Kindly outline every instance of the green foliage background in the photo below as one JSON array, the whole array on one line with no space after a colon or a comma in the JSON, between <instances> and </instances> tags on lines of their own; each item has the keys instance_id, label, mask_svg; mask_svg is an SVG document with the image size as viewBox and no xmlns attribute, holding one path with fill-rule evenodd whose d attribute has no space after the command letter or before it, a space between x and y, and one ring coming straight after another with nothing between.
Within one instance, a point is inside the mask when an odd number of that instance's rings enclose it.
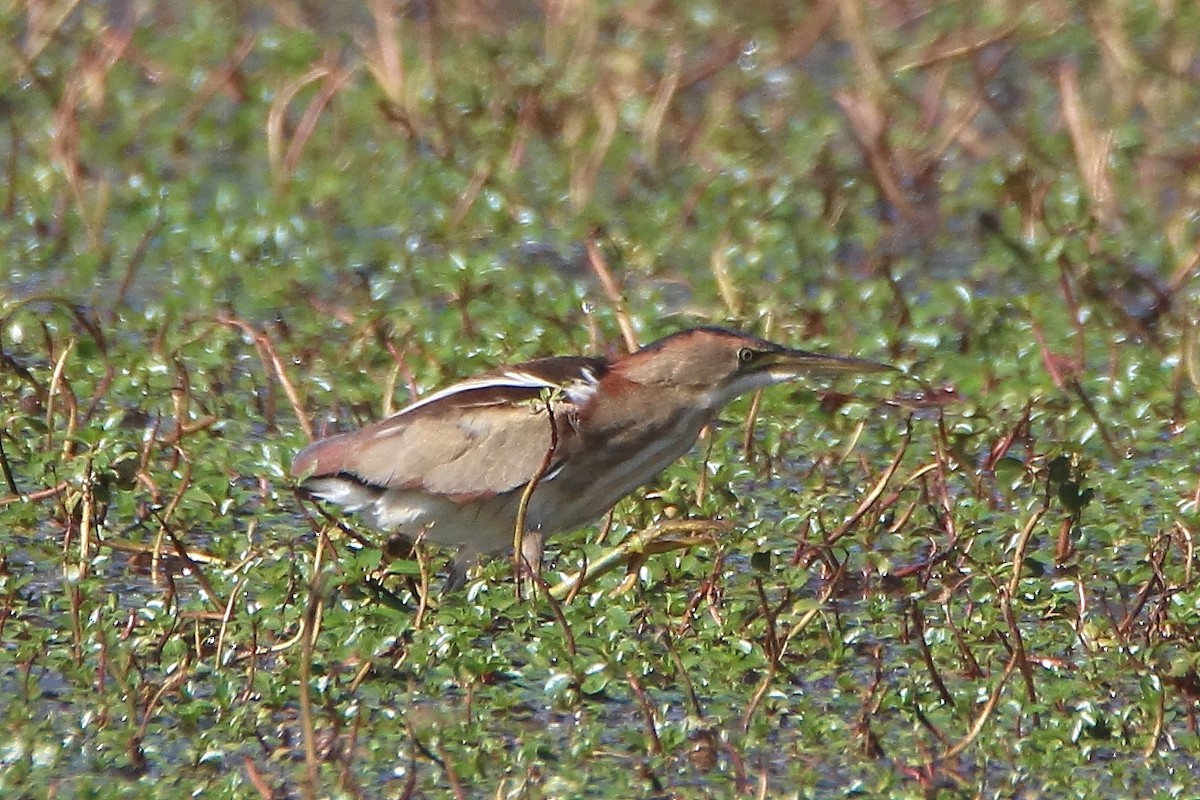
<instances>
[{"instance_id":1,"label":"green foliage background","mask_svg":"<svg viewBox=\"0 0 1200 800\"><path fill-rule=\"evenodd\" d=\"M1186 2L899 3L864 0L753 3L66 3L6 5L0 95L0 389L4 469L0 529L0 795L18 797L729 797L1185 797L1196 790L1198 672L1196 271L1200 256L1200 6ZM747 431L748 399L695 453L614 511L609 543L666 519L720 520L714 540L635 563L562 604L517 599L506 564L487 565L469 591L419 612L396 563L380 582L373 533L349 518L350 536L295 498L286 467L308 436L374 418L457 375L549 352L618 352L623 322L643 341L698 323L728 324L806 347L894 361L918 380L772 390ZM566 572L604 552L594 530L562 538L557 567Z\"/></svg>"}]
</instances>

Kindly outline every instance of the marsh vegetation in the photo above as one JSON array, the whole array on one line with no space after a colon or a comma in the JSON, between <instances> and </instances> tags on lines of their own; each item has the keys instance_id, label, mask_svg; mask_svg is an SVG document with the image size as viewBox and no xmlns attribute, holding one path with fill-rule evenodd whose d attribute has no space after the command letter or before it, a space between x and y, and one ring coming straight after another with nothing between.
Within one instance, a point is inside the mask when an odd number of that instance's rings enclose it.
<instances>
[{"instance_id":1,"label":"marsh vegetation","mask_svg":"<svg viewBox=\"0 0 1200 800\"><path fill-rule=\"evenodd\" d=\"M1035 2L491 3L66 3L15 3L4 9L0 144L0 465L0 795L7 797L964 797L1181 797L1195 793L1200 646L1197 295L1200 231L1200 5L1183 2ZM287 471L309 438L378 418L425 391L496 364L551 353L591 353L714 322L804 347L902 364L913 379L800 385L737 401L697 450L595 527L555 541L551 580L657 524L694 522L691 546L631 560L570 598L518 598L505 562L484 565L466 589L423 608L409 588L421 565L382 561L370 528L299 500Z\"/></svg>"}]
</instances>

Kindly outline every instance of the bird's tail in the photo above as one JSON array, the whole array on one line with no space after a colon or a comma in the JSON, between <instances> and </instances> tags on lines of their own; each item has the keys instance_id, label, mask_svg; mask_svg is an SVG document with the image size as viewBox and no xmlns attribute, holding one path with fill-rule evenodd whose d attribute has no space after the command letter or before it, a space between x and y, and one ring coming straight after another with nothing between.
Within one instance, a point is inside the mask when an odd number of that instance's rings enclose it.
<instances>
[{"instance_id":1,"label":"bird's tail","mask_svg":"<svg viewBox=\"0 0 1200 800\"><path fill-rule=\"evenodd\" d=\"M307 495L336 504L351 512L370 510L383 494L383 489L363 483L352 476L338 474L309 478L301 483L300 487Z\"/></svg>"}]
</instances>

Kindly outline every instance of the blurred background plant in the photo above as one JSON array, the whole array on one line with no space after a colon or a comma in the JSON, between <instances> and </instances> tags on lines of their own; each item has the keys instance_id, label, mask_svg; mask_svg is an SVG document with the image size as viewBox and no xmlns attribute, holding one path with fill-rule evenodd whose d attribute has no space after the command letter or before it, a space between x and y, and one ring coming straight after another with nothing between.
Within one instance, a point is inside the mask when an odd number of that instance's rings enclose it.
<instances>
[{"instance_id":1,"label":"blurred background plant","mask_svg":"<svg viewBox=\"0 0 1200 800\"><path fill-rule=\"evenodd\" d=\"M0 712L12 735L0 748L0 794L18 796L531 796L1178 796L1194 783L1200 590L1195 579L1198 200L1200 176L1200 6L1184 2L658 2L29 2L3 8L0 338ZM710 321L768 334L780 341L901 363L924 382L776 392L738 404L696 452L605 522L609 543L670 519L717 520L704 544L635 562L567 602L518 603L499 563L464 595L418 610L397 563L383 579L369 529L324 518L295 499L285 468L307 438L379 416L456 375L549 352L596 352ZM595 530L562 539L557 565L567 572L604 552Z\"/></svg>"}]
</instances>

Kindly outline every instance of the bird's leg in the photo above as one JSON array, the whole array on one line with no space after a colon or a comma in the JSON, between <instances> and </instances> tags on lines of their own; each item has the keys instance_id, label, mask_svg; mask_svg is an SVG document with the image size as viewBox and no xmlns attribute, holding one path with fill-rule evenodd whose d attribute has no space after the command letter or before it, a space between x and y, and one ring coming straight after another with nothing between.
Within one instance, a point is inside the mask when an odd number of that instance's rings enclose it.
<instances>
[{"instance_id":1,"label":"bird's leg","mask_svg":"<svg viewBox=\"0 0 1200 800\"><path fill-rule=\"evenodd\" d=\"M476 560L471 555L460 550L451 562L450 571L443 588L444 593L456 591L464 586L467 580L467 572L471 564Z\"/></svg>"},{"instance_id":2,"label":"bird's leg","mask_svg":"<svg viewBox=\"0 0 1200 800\"><path fill-rule=\"evenodd\" d=\"M385 542L382 548L383 554L386 561L401 560L410 560L415 558L415 545L412 539L398 532L392 534Z\"/></svg>"},{"instance_id":3,"label":"bird's leg","mask_svg":"<svg viewBox=\"0 0 1200 800\"><path fill-rule=\"evenodd\" d=\"M541 572L545 538L544 532L540 529L526 530L522 538L521 551L522 573L535 577L540 576Z\"/></svg>"}]
</instances>

